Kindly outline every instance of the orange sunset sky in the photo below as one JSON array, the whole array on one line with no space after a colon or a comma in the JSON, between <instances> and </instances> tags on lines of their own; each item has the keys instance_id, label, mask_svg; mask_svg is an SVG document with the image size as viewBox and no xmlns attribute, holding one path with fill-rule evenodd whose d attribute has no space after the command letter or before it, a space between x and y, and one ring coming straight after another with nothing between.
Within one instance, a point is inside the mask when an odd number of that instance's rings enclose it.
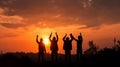
<instances>
[{"instance_id":1,"label":"orange sunset sky","mask_svg":"<svg viewBox=\"0 0 120 67\"><path fill-rule=\"evenodd\" d=\"M36 42L36 35L38 34L40 39L40 37L42 37L47 40L47 39L52 31L53 32L53 36L55 36L55 32L57 32L59 37L58 45L59 47L59 53L64 53L63 47L63 43L62 39L66 32L67 33L69 37L70 32L71 33L77 38L77 37L81 31L84 39L83 44L83 50L85 50L89 48L88 43L89 40L93 40L97 47L101 48L108 47L112 47L114 42L113 41L115 36L117 40L120 40L120 0L0 0L0 51L7 52L22 52L20 51L27 52L32 52L36 53L38 50L38 46ZM75 54L76 49L76 45L75 41L72 41L73 45L72 54ZM47 45L45 45L48 53L50 53L49 44Z\"/></svg>"}]
</instances>

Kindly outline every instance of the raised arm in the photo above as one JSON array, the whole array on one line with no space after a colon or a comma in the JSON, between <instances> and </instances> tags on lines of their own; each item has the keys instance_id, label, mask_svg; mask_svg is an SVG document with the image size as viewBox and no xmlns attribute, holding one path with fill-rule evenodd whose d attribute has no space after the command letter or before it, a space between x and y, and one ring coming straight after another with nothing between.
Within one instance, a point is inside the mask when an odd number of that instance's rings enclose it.
<instances>
[{"instance_id":1,"label":"raised arm","mask_svg":"<svg viewBox=\"0 0 120 67\"><path fill-rule=\"evenodd\" d=\"M38 38L38 34L36 37L36 42L39 43Z\"/></svg>"},{"instance_id":2,"label":"raised arm","mask_svg":"<svg viewBox=\"0 0 120 67\"><path fill-rule=\"evenodd\" d=\"M51 41L52 31L49 37L50 42Z\"/></svg>"},{"instance_id":3,"label":"raised arm","mask_svg":"<svg viewBox=\"0 0 120 67\"><path fill-rule=\"evenodd\" d=\"M58 35L56 31L55 35L56 33L56 39L58 42L59 37L58 39Z\"/></svg>"},{"instance_id":4,"label":"raised arm","mask_svg":"<svg viewBox=\"0 0 120 67\"><path fill-rule=\"evenodd\" d=\"M71 40L72 41L73 40L72 33L70 34Z\"/></svg>"},{"instance_id":5,"label":"raised arm","mask_svg":"<svg viewBox=\"0 0 120 67\"><path fill-rule=\"evenodd\" d=\"M73 38L76 42L78 40L71 34L70 33L71 41Z\"/></svg>"},{"instance_id":6,"label":"raised arm","mask_svg":"<svg viewBox=\"0 0 120 67\"><path fill-rule=\"evenodd\" d=\"M64 42L67 35L66 33L64 37L63 36L63 40Z\"/></svg>"}]
</instances>

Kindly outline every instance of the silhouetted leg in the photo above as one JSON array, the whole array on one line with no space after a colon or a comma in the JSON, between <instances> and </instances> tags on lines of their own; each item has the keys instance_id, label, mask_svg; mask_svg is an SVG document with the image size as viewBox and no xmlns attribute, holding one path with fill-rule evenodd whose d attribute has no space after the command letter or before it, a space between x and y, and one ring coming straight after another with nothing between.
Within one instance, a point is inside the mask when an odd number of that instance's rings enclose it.
<instances>
[{"instance_id":1,"label":"silhouetted leg","mask_svg":"<svg viewBox=\"0 0 120 67\"><path fill-rule=\"evenodd\" d=\"M52 50L51 59L53 63L54 58L54 54Z\"/></svg>"},{"instance_id":2,"label":"silhouetted leg","mask_svg":"<svg viewBox=\"0 0 120 67\"><path fill-rule=\"evenodd\" d=\"M42 53L42 64L44 61L44 53Z\"/></svg>"},{"instance_id":3,"label":"silhouetted leg","mask_svg":"<svg viewBox=\"0 0 120 67\"><path fill-rule=\"evenodd\" d=\"M83 56L82 58L82 53L80 53L80 62L82 62Z\"/></svg>"},{"instance_id":4,"label":"silhouetted leg","mask_svg":"<svg viewBox=\"0 0 120 67\"><path fill-rule=\"evenodd\" d=\"M76 58L78 62L79 60L79 53L77 51L77 58Z\"/></svg>"},{"instance_id":5,"label":"silhouetted leg","mask_svg":"<svg viewBox=\"0 0 120 67\"><path fill-rule=\"evenodd\" d=\"M66 62L69 62L70 64L71 60L71 52L72 51L68 50L66 52Z\"/></svg>"},{"instance_id":6,"label":"silhouetted leg","mask_svg":"<svg viewBox=\"0 0 120 67\"><path fill-rule=\"evenodd\" d=\"M71 63L71 51L69 51L69 63Z\"/></svg>"},{"instance_id":7,"label":"silhouetted leg","mask_svg":"<svg viewBox=\"0 0 120 67\"><path fill-rule=\"evenodd\" d=\"M55 57L57 63L58 61L58 55L56 50Z\"/></svg>"},{"instance_id":8,"label":"silhouetted leg","mask_svg":"<svg viewBox=\"0 0 120 67\"><path fill-rule=\"evenodd\" d=\"M38 53L38 61L36 62L40 63L40 53Z\"/></svg>"},{"instance_id":9,"label":"silhouetted leg","mask_svg":"<svg viewBox=\"0 0 120 67\"><path fill-rule=\"evenodd\" d=\"M80 51L80 62L82 62L83 57L82 52L82 48Z\"/></svg>"},{"instance_id":10,"label":"silhouetted leg","mask_svg":"<svg viewBox=\"0 0 120 67\"><path fill-rule=\"evenodd\" d=\"M77 48L77 60L79 63L80 59L80 52Z\"/></svg>"},{"instance_id":11,"label":"silhouetted leg","mask_svg":"<svg viewBox=\"0 0 120 67\"><path fill-rule=\"evenodd\" d=\"M68 54L66 50L65 51L65 62L67 62L67 54Z\"/></svg>"}]
</instances>

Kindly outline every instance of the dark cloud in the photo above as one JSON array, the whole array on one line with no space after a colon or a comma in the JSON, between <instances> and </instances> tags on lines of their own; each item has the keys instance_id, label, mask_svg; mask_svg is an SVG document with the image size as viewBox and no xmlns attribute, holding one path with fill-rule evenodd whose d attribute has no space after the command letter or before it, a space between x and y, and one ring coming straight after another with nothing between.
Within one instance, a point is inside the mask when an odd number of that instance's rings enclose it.
<instances>
[{"instance_id":1,"label":"dark cloud","mask_svg":"<svg viewBox=\"0 0 120 67\"><path fill-rule=\"evenodd\" d=\"M16 23L18 24L8 23L0 23L0 25L1 25L8 28L14 28L25 27L26 25L27 24Z\"/></svg>"},{"instance_id":2,"label":"dark cloud","mask_svg":"<svg viewBox=\"0 0 120 67\"><path fill-rule=\"evenodd\" d=\"M11 28L10 27L16 28L17 27L23 27L32 24L37 25L41 27L53 27L54 24L55 28L57 26L63 26L75 24L82 25L86 25L88 27L95 27L99 26L103 24L111 24L120 23L120 18L119 20L120 14L120 7L119 9L120 4L120 0L0 0L0 7L6 9L5 15L11 16L12 15L17 15L22 17L28 20L28 21L24 22L26 23L26 25L18 24L11 24L3 23L0 25ZM43 24L40 24L41 23Z\"/></svg>"}]
</instances>

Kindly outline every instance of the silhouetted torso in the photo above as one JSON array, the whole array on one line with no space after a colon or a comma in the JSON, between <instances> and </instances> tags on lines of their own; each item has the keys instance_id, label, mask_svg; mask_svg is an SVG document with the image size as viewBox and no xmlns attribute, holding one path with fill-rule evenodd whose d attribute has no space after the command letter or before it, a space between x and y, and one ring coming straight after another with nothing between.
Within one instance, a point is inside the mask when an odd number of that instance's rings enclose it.
<instances>
[{"instance_id":1,"label":"silhouetted torso","mask_svg":"<svg viewBox=\"0 0 120 67\"><path fill-rule=\"evenodd\" d=\"M57 40L52 40L50 41L51 43L50 50L54 51L58 51L58 47Z\"/></svg>"},{"instance_id":2,"label":"silhouetted torso","mask_svg":"<svg viewBox=\"0 0 120 67\"><path fill-rule=\"evenodd\" d=\"M38 42L38 45L39 53L44 53L45 49L45 46L43 42Z\"/></svg>"},{"instance_id":3,"label":"silhouetted torso","mask_svg":"<svg viewBox=\"0 0 120 67\"><path fill-rule=\"evenodd\" d=\"M80 49L82 49L82 40L77 40L77 47L78 51Z\"/></svg>"},{"instance_id":4,"label":"silhouetted torso","mask_svg":"<svg viewBox=\"0 0 120 67\"><path fill-rule=\"evenodd\" d=\"M72 50L72 40L67 40L69 41L65 40L64 39L64 44L63 49L66 50Z\"/></svg>"}]
</instances>

